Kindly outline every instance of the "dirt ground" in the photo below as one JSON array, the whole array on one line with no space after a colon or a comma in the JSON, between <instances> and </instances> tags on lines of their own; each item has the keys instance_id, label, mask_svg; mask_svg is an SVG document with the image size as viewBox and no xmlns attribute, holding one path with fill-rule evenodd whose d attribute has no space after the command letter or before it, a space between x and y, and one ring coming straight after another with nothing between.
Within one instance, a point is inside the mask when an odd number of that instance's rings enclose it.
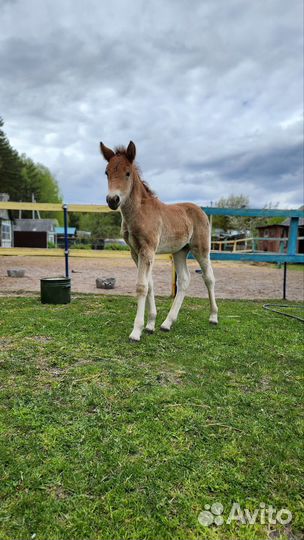
<instances>
[{"instance_id":1,"label":"dirt ground","mask_svg":"<svg viewBox=\"0 0 304 540\"><path fill-rule=\"evenodd\" d=\"M255 265L246 263L220 262L214 261L213 265L216 281L216 298L231 299L282 299L283 269L279 269L266 265ZM116 294L135 295L136 269L133 261L121 258L113 260L105 259L89 259L70 257L70 267L72 282L72 292L77 292L101 294ZM64 259L57 257L29 257L1 256L0 261L0 296L15 293L40 292L40 278L64 275ZM156 261L154 271L155 295L169 296L171 289L171 263L166 261ZM304 275L302 271L289 270L287 278L287 299L303 301L304 281ZM195 261L188 261L191 277L191 283L187 293L188 296L207 298L207 292L201 275L194 271L199 268ZM96 277L116 277L116 289L110 290L96 289ZM25 278L13 278L7 276L7 269L20 268L25 270Z\"/></svg>"}]
</instances>

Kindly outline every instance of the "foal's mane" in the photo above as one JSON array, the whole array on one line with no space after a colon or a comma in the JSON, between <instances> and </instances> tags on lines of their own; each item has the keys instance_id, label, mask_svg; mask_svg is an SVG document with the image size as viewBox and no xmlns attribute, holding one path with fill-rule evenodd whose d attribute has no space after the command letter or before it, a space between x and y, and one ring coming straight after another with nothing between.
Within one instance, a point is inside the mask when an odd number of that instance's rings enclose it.
<instances>
[{"instance_id":1,"label":"foal's mane","mask_svg":"<svg viewBox=\"0 0 304 540\"><path fill-rule=\"evenodd\" d=\"M133 166L138 179L140 181L144 188L147 195L153 198L156 198L157 196L153 190L150 187L147 182L142 179L141 176L141 171L139 167L136 163L133 163ZM127 153L127 149L123 146L118 146L114 148L115 155L118 156L123 156L127 158L128 160Z\"/></svg>"}]
</instances>

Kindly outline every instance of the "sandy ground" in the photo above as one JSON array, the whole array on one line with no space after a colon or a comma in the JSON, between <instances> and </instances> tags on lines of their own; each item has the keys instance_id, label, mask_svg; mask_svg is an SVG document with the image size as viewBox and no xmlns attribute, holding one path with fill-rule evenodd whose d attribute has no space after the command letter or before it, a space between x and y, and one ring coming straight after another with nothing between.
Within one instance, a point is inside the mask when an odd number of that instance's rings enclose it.
<instances>
[{"instance_id":1,"label":"sandy ground","mask_svg":"<svg viewBox=\"0 0 304 540\"><path fill-rule=\"evenodd\" d=\"M263 265L256 265L245 263L223 262L212 262L216 279L216 294L217 298L234 299L282 299L283 270ZM72 282L72 292L78 292L102 294L118 294L135 295L136 269L133 261L124 259L109 260L99 259L70 258L70 267ZM0 295L27 292L40 292L40 278L64 275L64 259L57 257L27 257L1 256L0 261ZM155 295L169 296L171 289L171 263L164 261L156 261L154 271ZM287 280L287 299L292 300L303 300L304 273L301 271L289 270ZM194 271L199 267L195 261L188 261L191 277L191 283L187 294L189 296L207 298L207 292L200 275ZM116 289L108 291L96 288L95 281L97 277L116 277ZM12 278L7 276L7 269L20 268L25 269L25 278Z\"/></svg>"}]
</instances>

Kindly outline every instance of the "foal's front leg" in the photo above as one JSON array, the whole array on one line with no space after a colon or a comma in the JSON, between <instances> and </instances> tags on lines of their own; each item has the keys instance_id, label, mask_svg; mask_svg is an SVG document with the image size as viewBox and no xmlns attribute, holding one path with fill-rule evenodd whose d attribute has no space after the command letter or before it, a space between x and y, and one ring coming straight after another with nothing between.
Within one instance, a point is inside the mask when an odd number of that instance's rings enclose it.
<instances>
[{"instance_id":1,"label":"foal's front leg","mask_svg":"<svg viewBox=\"0 0 304 540\"><path fill-rule=\"evenodd\" d=\"M130 341L139 342L144 325L145 306L149 283L152 270L152 266L154 257L154 253L147 249L141 249L138 254L138 271L136 289L138 301L137 309L137 313L135 318L134 325L133 329L129 337Z\"/></svg>"},{"instance_id":2,"label":"foal's front leg","mask_svg":"<svg viewBox=\"0 0 304 540\"><path fill-rule=\"evenodd\" d=\"M150 270L148 281L148 291L146 300L148 307L148 316L147 323L145 328L146 332L152 334L155 329L155 324L157 313L154 294L154 290L152 274L152 269ZM132 258L138 267L138 255L131 246L131 254Z\"/></svg>"}]
</instances>

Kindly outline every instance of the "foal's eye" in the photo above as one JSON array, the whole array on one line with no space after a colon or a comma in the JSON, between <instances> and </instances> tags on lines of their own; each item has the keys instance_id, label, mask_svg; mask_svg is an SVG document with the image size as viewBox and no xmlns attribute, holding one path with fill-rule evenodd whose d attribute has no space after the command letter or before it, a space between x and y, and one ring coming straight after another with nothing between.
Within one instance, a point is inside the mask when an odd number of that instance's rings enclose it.
<instances>
[{"instance_id":1,"label":"foal's eye","mask_svg":"<svg viewBox=\"0 0 304 540\"><path fill-rule=\"evenodd\" d=\"M108 175L108 171L106 169L105 174L107 177Z\"/></svg>"},{"instance_id":2,"label":"foal's eye","mask_svg":"<svg viewBox=\"0 0 304 540\"><path fill-rule=\"evenodd\" d=\"M130 172L127 172L126 175L128 177L130 177Z\"/></svg>"}]
</instances>

